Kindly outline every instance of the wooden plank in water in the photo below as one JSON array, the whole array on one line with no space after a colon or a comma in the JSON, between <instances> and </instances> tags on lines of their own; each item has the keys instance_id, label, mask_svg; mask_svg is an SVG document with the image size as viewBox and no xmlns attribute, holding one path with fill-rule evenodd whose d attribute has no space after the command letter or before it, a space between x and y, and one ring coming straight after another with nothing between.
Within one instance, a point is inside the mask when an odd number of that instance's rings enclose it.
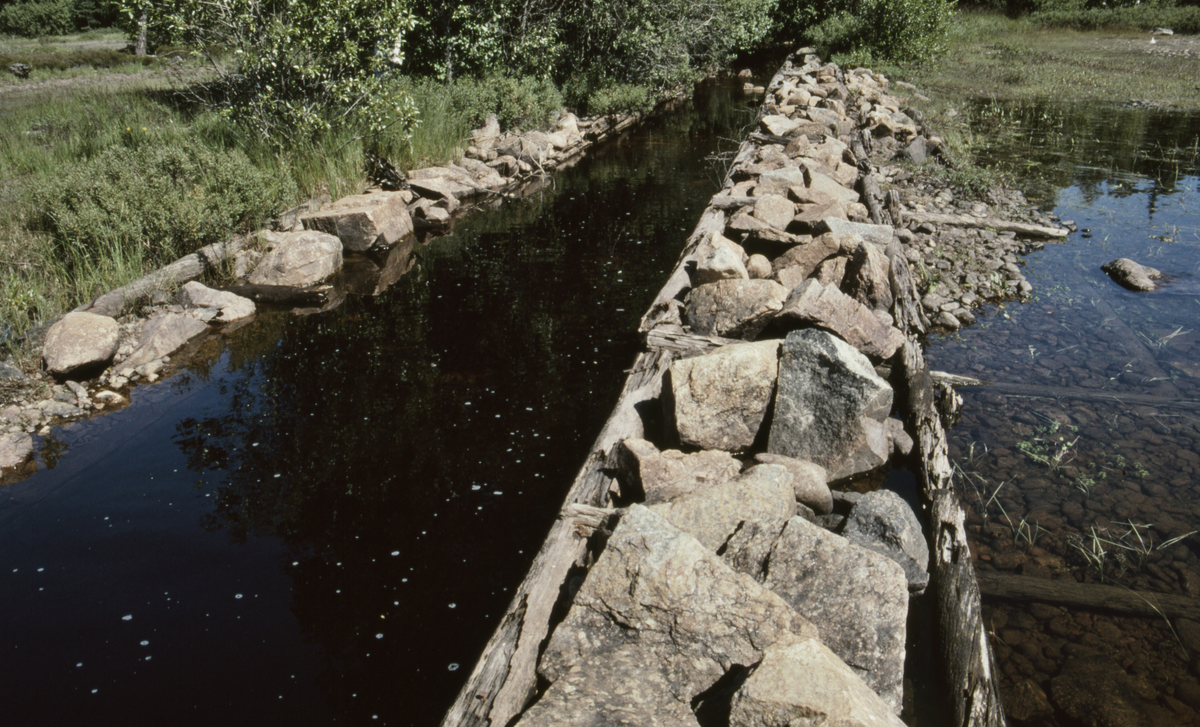
<instances>
[{"instance_id":1,"label":"wooden plank in water","mask_svg":"<svg viewBox=\"0 0 1200 727\"><path fill-rule=\"evenodd\" d=\"M1031 600L1093 610L1112 611L1150 617L1183 617L1200 622L1200 600L1187 596L1134 590L1117 586L1079 583L1074 581L1054 580L994 572L980 572L978 576L979 587L985 596L1025 601Z\"/></svg>"}]
</instances>

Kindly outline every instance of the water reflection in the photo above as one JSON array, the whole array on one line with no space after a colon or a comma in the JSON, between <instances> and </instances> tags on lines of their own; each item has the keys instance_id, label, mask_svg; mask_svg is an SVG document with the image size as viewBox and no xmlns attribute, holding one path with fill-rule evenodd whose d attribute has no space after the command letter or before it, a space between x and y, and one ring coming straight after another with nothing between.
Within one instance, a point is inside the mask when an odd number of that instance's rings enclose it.
<instances>
[{"instance_id":1,"label":"water reflection","mask_svg":"<svg viewBox=\"0 0 1200 727\"><path fill-rule=\"evenodd\" d=\"M127 411L64 429L59 464L1 492L0 537L5 593L0 619L22 628L7 635L0 664L12 715L49 714L50 722L116 720L131 724L241 724L253 722L434 724L449 705L537 550L639 347L636 322L664 279L714 187L706 157L741 136L754 111L740 95L714 86L685 109L607 147L554 179L537 194L458 221L453 235L417 249L414 267L378 297L350 297L335 311L304 317L263 313L254 323L203 344L188 368L163 385L138 388Z\"/></svg>"},{"instance_id":2,"label":"water reflection","mask_svg":"<svg viewBox=\"0 0 1200 727\"><path fill-rule=\"evenodd\" d=\"M1089 720L1096 724L1200 724L1200 632L1192 620L1178 617L1200 601L1200 405L1200 291L1193 278L1200 266L1200 116L1149 111L1045 104L993 109L1009 125L981 155L1038 182L1057 214L1087 231L1029 257L1026 273L1036 292L1031 303L997 307L976 326L932 343L931 365L1004 384L967 390L963 421L950 435L963 497L972 508L973 555L985 582L985 609L1000 665L1009 717L1016 724L1060 725ZM1130 257L1172 276L1164 290L1149 294L1129 293L1109 280L1099 266L1118 257ZM1074 585L1119 585L1157 603L1170 619L1105 609L1104 592ZM1062 585L1054 602L1010 598L1023 577ZM1182 599L1169 606L1156 593Z\"/></svg>"}]
</instances>

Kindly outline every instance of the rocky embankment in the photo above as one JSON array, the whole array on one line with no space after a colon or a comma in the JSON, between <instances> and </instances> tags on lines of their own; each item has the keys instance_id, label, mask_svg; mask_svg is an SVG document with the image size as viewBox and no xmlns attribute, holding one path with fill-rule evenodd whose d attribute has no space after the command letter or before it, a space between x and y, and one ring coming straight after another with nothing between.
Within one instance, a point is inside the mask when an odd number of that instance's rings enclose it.
<instances>
[{"instance_id":1,"label":"rocky embankment","mask_svg":"<svg viewBox=\"0 0 1200 727\"><path fill-rule=\"evenodd\" d=\"M270 229L207 247L126 286L110 292L32 333L33 345L42 349L43 371L33 375L3 361L0 366L0 483L23 477L36 470L34 434L48 435L52 426L128 405L131 386L156 382L204 338L222 334L251 320L259 304L282 306L304 315L338 306L347 294L376 296L411 269L421 240L449 229L455 217L470 208L537 189L550 171L576 161L587 148L634 125L641 116L627 115L580 120L565 112L552 131L502 132L494 117L471 135L461 163L414 170L405 175L376 160L376 173L387 186L337 200L314 200L277 218ZM215 290L195 280L223 268L232 269L235 282Z\"/></svg>"},{"instance_id":2,"label":"rocky embankment","mask_svg":"<svg viewBox=\"0 0 1200 727\"><path fill-rule=\"evenodd\" d=\"M507 616L443 725L507 723L519 714L517 725L640 723L692 725L900 724L906 708L904 663L909 600L936 576L946 672L915 678L953 682L950 708L962 724L1003 723L959 509L951 491L941 423L954 415L959 400L949 387L941 386L937 408L916 337L936 326L951 330L972 322L981 301L1030 292L1015 256L1041 243L1028 238L1066 235L1015 195L993 195L992 202L956 203L950 191L914 181L908 164L941 153L942 142L923 128L882 76L863 69L849 72L805 54L802 66L790 60L770 84L758 128L741 147L724 189L713 198L668 282L641 324L649 351L642 356L562 514L575 531L553 530ZM925 487L923 508L885 489L860 494L865 479L889 466L911 467ZM574 566L588 569L566 584L570 603L563 603L549 574L569 550L555 544L591 535ZM564 611L558 625L535 623L533 612ZM548 636L539 654L521 645Z\"/></svg>"}]
</instances>

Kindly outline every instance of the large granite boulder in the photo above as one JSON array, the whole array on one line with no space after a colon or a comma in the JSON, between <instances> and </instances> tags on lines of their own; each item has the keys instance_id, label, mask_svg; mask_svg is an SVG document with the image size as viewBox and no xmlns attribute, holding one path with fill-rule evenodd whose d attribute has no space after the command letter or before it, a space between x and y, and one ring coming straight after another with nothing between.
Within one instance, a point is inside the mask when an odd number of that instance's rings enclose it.
<instances>
[{"instance_id":1,"label":"large granite boulder","mask_svg":"<svg viewBox=\"0 0 1200 727\"><path fill-rule=\"evenodd\" d=\"M774 392L778 368L779 340L769 340L753 343L727 345L705 355L674 361L668 371L663 386L663 402L669 431L676 433L681 444L712 450L738 451L751 446L758 435Z\"/></svg>"},{"instance_id":2,"label":"large granite boulder","mask_svg":"<svg viewBox=\"0 0 1200 727\"><path fill-rule=\"evenodd\" d=\"M825 468L831 481L843 479L874 469L884 464L890 454L890 445L884 424L893 403L893 389L876 374L868 359L836 336L816 328L790 332L782 347L774 413L769 434L768 451L814 462Z\"/></svg>"},{"instance_id":3,"label":"large granite boulder","mask_svg":"<svg viewBox=\"0 0 1200 727\"><path fill-rule=\"evenodd\" d=\"M674 698L686 704L711 687L733 666L759 663L766 648L783 639L814 638L817 630L781 599L744 574L736 573L709 549L649 509L635 504L626 511L575 597L570 611L551 636L537 669L554 687L565 677L634 643L651 652L667 686L664 699Z\"/></svg>"},{"instance_id":4,"label":"large granite boulder","mask_svg":"<svg viewBox=\"0 0 1200 727\"><path fill-rule=\"evenodd\" d=\"M812 462L767 452L757 454L754 459L757 463L782 465L792 474L793 489L796 501L813 510L816 515L831 514L833 506L832 494L827 482L827 471L822 467Z\"/></svg>"},{"instance_id":5,"label":"large granite boulder","mask_svg":"<svg viewBox=\"0 0 1200 727\"><path fill-rule=\"evenodd\" d=\"M71 312L53 324L47 332L43 346L43 358L47 371L54 376L63 377L79 374L86 375L107 365L114 358L119 346L119 326L113 318L85 312Z\"/></svg>"},{"instance_id":6,"label":"large granite boulder","mask_svg":"<svg viewBox=\"0 0 1200 727\"><path fill-rule=\"evenodd\" d=\"M181 304L187 308L213 308L219 311L214 319L223 322L229 322L239 320L253 316L256 311L256 306L252 300L227 291L214 290L196 281L190 281L181 288L180 295Z\"/></svg>"},{"instance_id":7,"label":"large granite boulder","mask_svg":"<svg viewBox=\"0 0 1200 727\"><path fill-rule=\"evenodd\" d=\"M784 196L775 194L768 194L757 198L754 207L753 216L775 229L785 230L793 218L795 211L795 205Z\"/></svg>"},{"instance_id":8,"label":"large granite boulder","mask_svg":"<svg viewBox=\"0 0 1200 727\"><path fill-rule=\"evenodd\" d=\"M249 284L300 287L315 285L335 273L342 265L342 242L336 237L325 232L307 230L298 232L278 233L260 233L272 246L259 262L248 278Z\"/></svg>"},{"instance_id":9,"label":"large granite boulder","mask_svg":"<svg viewBox=\"0 0 1200 727\"><path fill-rule=\"evenodd\" d=\"M704 545L715 552L725 546L731 536L747 521L759 523L776 522L781 525L796 514L796 503L792 488L792 476L784 466L763 464L751 468L738 478L699 493L679 497L669 502L655 505L650 508L682 530L692 535Z\"/></svg>"},{"instance_id":10,"label":"large granite boulder","mask_svg":"<svg viewBox=\"0 0 1200 727\"><path fill-rule=\"evenodd\" d=\"M167 313L152 318L144 324L137 347L120 365L121 372L127 372L171 354L196 336L207 330L208 326L203 322L189 315L178 313Z\"/></svg>"},{"instance_id":11,"label":"large granite boulder","mask_svg":"<svg viewBox=\"0 0 1200 727\"><path fill-rule=\"evenodd\" d=\"M738 690L732 701L729 727L801 727L823 725L842 727L903 727L904 723L895 714L892 707L880 697L828 647L816 640L798 640L778 643L768 648L762 661Z\"/></svg>"},{"instance_id":12,"label":"large granite boulder","mask_svg":"<svg viewBox=\"0 0 1200 727\"><path fill-rule=\"evenodd\" d=\"M770 530L731 539L724 557L733 567L756 578L818 627L823 642L898 714L901 709L903 672L909 591L903 570L893 561L857 545L802 518L792 518L771 542ZM746 558L744 549L755 551L754 557Z\"/></svg>"},{"instance_id":13,"label":"large granite boulder","mask_svg":"<svg viewBox=\"0 0 1200 727\"><path fill-rule=\"evenodd\" d=\"M832 285L823 285L818 279L809 279L794 288L787 297L777 317L780 322L806 326L815 326L835 333L852 346L866 355L881 360L889 358L904 344L905 338L900 331L880 320L871 309L846 295ZM841 258L829 258L835 262Z\"/></svg>"},{"instance_id":14,"label":"large granite boulder","mask_svg":"<svg viewBox=\"0 0 1200 727\"><path fill-rule=\"evenodd\" d=\"M693 288L687 299L684 314L684 320L694 333L752 340L781 309L788 292L782 285L770 280L755 280L727 279Z\"/></svg>"},{"instance_id":15,"label":"large granite boulder","mask_svg":"<svg viewBox=\"0 0 1200 727\"><path fill-rule=\"evenodd\" d=\"M623 487L623 494L630 494L625 488L642 491L647 505L668 501L681 496L701 492L738 477L742 463L727 452L716 450L709 450L688 454L675 450L660 451L651 443L643 439L631 439L622 441L617 450L617 464Z\"/></svg>"},{"instance_id":16,"label":"large granite boulder","mask_svg":"<svg viewBox=\"0 0 1200 727\"><path fill-rule=\"evenodd\" d=\"M880 490L865 494L854 506L847 518L842 535L855 544L876 552L894 561L903 568L909 583L910 590L917 592L923 591L929 580L928 568L929 556L928 545L921 525L911 507L897 493L887 490Z\"/></svg>"},{"instance_id":17,"label":"large granite boulder","mask_svg":"<svg viewBox=\"0 0 1200 727\"><path fill-rule=\"evenodd\" d=\"M375 192L344 197L323 210L302 216L301 221L305 229L321 231L338 237L346 250L362 252L375 247L389 247L414 230L413 222L401 193L397 192Z\"/></svg>"}]
</instances>

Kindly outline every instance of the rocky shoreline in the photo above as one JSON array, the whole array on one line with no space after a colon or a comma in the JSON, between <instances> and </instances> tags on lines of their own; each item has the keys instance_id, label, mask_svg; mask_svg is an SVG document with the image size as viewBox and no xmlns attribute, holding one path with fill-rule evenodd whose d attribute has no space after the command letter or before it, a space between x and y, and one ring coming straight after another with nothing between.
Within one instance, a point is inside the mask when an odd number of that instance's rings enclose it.
<instances>
[{"instance_id":1,"label":"rocky shoreline","mask_svg":"<svg viewBox=\"0 0 1200 727\"><path fill-rule=\"evenodd\" d=\"M903 672L909 598L934 583L944 674L919 676L947 683L948 708L960 724L1004 724L965 535L964 514L953 493L942 422L951 422L961 401L949 386L933 387L916 337L936 328L952 330L975 321L972 309L986 301L1031 293L1015 256L1068 233L1017 195L994 193L988 202L956 201L951 190L912 180L900 157L916 163L944 148L879 75L863 69L846 72L801 50L770 83L758 124L733 163L725 188L713 198L666 285L641 323L647 346L527 579L443 725L512 723L538 725L636 721L686 725L897 724L913 715ZM888 466L912 470L922 485L922 503L910 503L879 485Z\"/></svg>"}]
</instances>

